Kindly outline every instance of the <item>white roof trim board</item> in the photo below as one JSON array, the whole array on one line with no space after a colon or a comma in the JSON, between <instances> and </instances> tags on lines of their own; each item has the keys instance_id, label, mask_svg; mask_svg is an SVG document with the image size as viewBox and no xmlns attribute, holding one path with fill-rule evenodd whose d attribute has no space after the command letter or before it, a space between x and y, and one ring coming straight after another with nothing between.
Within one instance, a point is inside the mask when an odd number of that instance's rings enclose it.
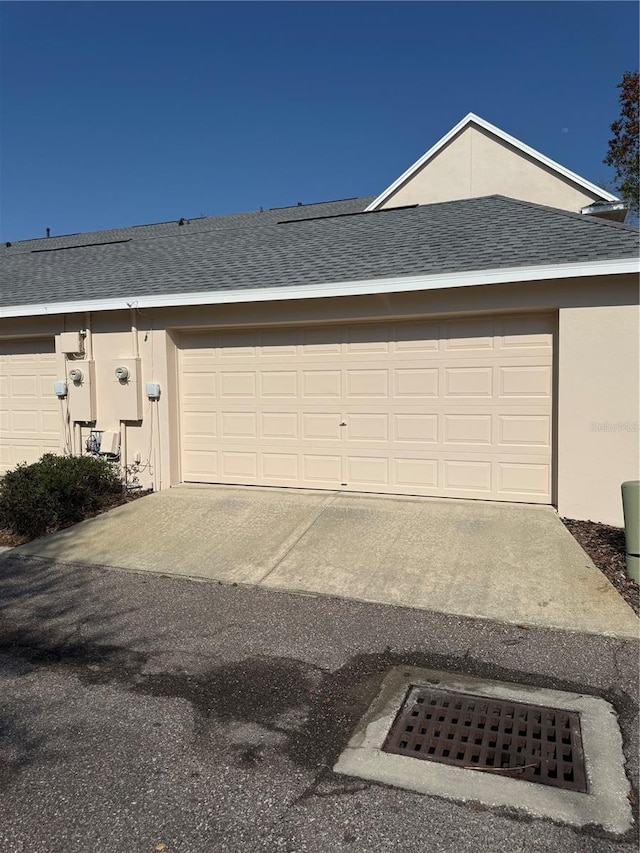
<instances>
[{"instance_id":1,"label":"white roof trim board","mask_svg":"<svg viewBox=\"0 0 640 853\"><path fill-rule=\"evenodd\" d=\"M250 289L242 289L171 294L150 294L145 296L20 305L0 308L0 318L55 315L93 311L121 310L129 308L157 308L276 301L423 291L475 286L634 273L640 273L640 258L625 258L623 259L561 264L489 269L455 273L400 277Z\"/></svg>"},{"instance_id":2,"label":"white roof trim board","mask_svg":"<svg viewBox=\"0 0 640 853\"><path fill-rule=\"evenodd\" d=\"M366 208L367 212L376 210L399 188L404 184L431 159L454 137L463 129L470 124L475 124L547 167L606 201L619 201L618 197L604 190L554 161L493 125L473 113L469 113L395 181L386 189Z\"/></svg>"}]
</instances>

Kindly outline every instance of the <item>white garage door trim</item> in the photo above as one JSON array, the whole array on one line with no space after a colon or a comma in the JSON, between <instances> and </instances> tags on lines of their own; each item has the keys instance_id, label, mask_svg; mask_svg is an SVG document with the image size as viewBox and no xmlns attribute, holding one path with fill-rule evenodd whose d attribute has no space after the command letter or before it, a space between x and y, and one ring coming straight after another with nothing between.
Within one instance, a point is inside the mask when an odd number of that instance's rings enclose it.
<instances>
[{"instance_id":1,"label":"white garage door trim","mask_svg":"<svg viewBox=\"0 0 640 853\"><path fill-rule=\"evenodd\" d=\"M56 360L54 337L33 339L10 339L0 340L0 471L6 471L21 462L34 462L45 453L60 451L60 424L59 403L53 392L53 386L56 376Z\"/></svg>"},{"instance_id":2,"label":"white garage door trim","mask_svg":"<svg viewBox=\"0 0 640 853\"><path fill-rule=\"evenodd\" d=\"M182 467L183 481L264 485L544 503L551 503L553 363L554 316L546 315L515 315L324 326L182 332L179 355Z\"/></svg>"}]
</instances>

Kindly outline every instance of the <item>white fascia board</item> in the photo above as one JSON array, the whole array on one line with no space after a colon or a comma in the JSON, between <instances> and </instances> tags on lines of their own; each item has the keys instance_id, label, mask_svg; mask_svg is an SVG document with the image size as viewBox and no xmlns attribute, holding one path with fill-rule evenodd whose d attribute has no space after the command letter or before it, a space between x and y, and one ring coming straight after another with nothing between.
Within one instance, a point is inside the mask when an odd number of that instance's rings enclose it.
<instances>
[{"instance_id":1,"label":"white fascia board","mask_svg":"<svg viewBox=\"0 0 640 853\"><path fill-rule=\"evenodd\" d=\"M601 199L612 202L619 201L618 197L590 182L498 128L473 113L469 113L383 192L366 208L365 212L375 211L399 188L405 183L424 165L432 158L460 131L470 124L474 123L559 174L587 190L598 195Z\"/></svg>"},{"instance_id":2,"label":"white fascia board","mask_svg":"<svg viewBox=\"0 0 640 853\"><path fill-rule=\"evenodd\" d=\"M509 283L640 273L640 258L626 259L481 270L453 273L289 286L189 293L150 295L15 306L0 308L0 318L54 315L139 308L144 309L295 300L350 296L361 296L388 293L415 292Z\"/></svg>"}]
</instances>

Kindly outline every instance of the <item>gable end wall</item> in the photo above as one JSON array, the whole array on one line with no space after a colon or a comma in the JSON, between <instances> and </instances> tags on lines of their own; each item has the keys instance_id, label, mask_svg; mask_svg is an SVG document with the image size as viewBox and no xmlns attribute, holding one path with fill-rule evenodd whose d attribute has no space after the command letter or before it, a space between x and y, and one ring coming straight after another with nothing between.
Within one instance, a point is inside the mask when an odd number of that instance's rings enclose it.
<instances>
[{"instance_id":1,"label":"gable end wall","mask_svg":"<svg viewBox=\"0 0 640 853\"><path fill-rule=\"evenodd\" d=\"M415 204L427 204L497 194L575 212L600 198L588 192L542 164L481 128L471 125L464 129L402 186L391 195L380 207L387 208Z\"/></svg>"}]
</instances>

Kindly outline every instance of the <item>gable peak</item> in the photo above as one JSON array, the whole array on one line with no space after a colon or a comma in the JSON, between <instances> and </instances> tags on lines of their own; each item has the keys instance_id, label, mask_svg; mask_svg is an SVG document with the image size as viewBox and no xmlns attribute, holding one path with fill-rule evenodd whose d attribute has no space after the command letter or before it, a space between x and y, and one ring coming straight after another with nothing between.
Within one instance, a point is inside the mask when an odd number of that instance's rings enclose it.
<instances>
[{"instance_id":1,"label":"gable peak","mask_svg":"<svg viewBox=\"0 0 640 853\"><path fill-rule=\"evenodd\" d=\"M469 112L453 127L375 199L365 210L374 211L385 205L396 192L404 186L448 145L470 126L474 125L492 137L499 143L509 146L512 150L555 175L558 179L570 183L580 190L592 196L594 201L618 202L618 197L585 179L487 121L475 113Z\"/></svg>"}]
</instances>

